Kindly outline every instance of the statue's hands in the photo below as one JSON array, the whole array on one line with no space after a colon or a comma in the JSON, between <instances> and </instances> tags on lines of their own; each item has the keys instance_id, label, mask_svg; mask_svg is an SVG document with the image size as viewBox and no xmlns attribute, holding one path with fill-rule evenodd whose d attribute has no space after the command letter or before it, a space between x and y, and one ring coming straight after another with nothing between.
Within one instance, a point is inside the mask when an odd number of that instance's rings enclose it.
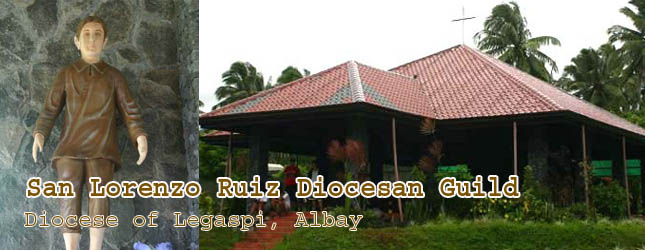
<instances>
[{"instance_id":1,"label":"statue's hands","mask_svg":"<svg viewBox=\"0 0 645 250\"><path fill-rule=\"evenodd\" d=\"M147 140L146 136L142 135L141 135L137 137L137 141L139 156L139 158L137 162L137 165L141 165L142 163L145 159L147 155L148 147Z\"/></svg>"},{"instance_id":2,"label":"statue's hands","mask_svg":"<svg viewBox=\"0 0 645 250\"><path fill-rule=\"evenodd\" d=\"M44 142L44 137L42 134L38 133L35 134L33 145L32 148L32 155L35 163L36 161L37 163L37 153L38 151L42 152L42 150Z\"/></svg>"}]
</instances>

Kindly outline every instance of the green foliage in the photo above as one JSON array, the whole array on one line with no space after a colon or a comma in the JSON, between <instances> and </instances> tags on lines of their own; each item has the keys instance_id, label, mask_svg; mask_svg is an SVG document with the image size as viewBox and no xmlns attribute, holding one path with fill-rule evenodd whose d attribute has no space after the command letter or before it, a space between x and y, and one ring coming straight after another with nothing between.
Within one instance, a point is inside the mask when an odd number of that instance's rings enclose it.
<instances>
[{"instance_id":1,"label":"green foliage","mask_svg":"<svg viewBox=\"0 0 645 250\"><path fill-rule=\"evenodd\" d=\"M211 145L201 140L199 142L199 162L200 178L202 186L206 189L206 184L218 177L225 176L226 163L227 159L227 147ZM236 149L233 154L232 171L231 179L235 181L246 180L246 160L248 153L248 149ZM220 205L221 199L210 197L206 191L199 196L200 209L200 213L205 214L218 214L220 210ZM232 198L228 199L223 199L222 215L239 214L244 214L246 210L246 206L245 199L241 198ZM218 190L209 190L215 192Z\"/></svg>"},{"instance_id":2,"label":"green foliage","mask_svg":"<svg viewBox=\"0 0 645 250\"><path fill-rule=\"evenodd\" d=\"M518 199L498 198L486 198L482 199L478 199L475 203L471 210L471 211L476 217L495 218L501 218L506 219L512 221L521 221L525 219L524 214L522 207L522 203Z\"/></svg>"},{"instance_id":3,"label":"green foliage","mask_svg":"<svg viewBox=\"0 0 645 250\"><path fill-rule=\"evenodd\" d=\"M270 87L269 85L265 86L264 83L264 79L262 75L253 65L248 62L239 62L239 61L232 64L228 70L222 74L222 80L225 85L218 88L215 93L216 96L220 102L216 104L214 108L220 107L253 95Z\"/></svg>"},{"instance_id":4,"label":"green foliage","mask_svg":"<svg viewBox=\"0 0 645 250\"><path fill-rule=\"evenodd\" d=\"M422 223L427 221L434 217L436 213L433 209L432 205L429 201L429 199L423 198L421 199L410 199L405 202L404 211L404 216L405 220L415 223Z\"/></svg>"},{"instance_id":5,"label":"green foliage","mask_svg":"<svg viewBox=\"0 0 645 250\"><path fill-rule=\"evenodd\" d=\"M215 227L210 231L200 231L199 236L199 248L203 250L219 250L232 249L235 242L239 241L243 234L243 233L236 229Z\"/></svg>"},{"instance_id":6,"label":"green foliage","mask_svg":"<svg viewBox=\"0 0 645 250\"><path fill-rule=\"evenodd\" d=\"M407 199L403 208L405 220L416 224L425 222L431 219L437 215L440 206L443 200L436 190L437 190L436 182L428 181L427 177L424 171L415 166L411 173L411 181L419 181L423 183L426 196L423 198Z\"/></svg>"},{"instance_id":7,"label":"green foliage","mask_svg":"<svg viewBox=\"0 0 645 250\"><path fill-rule=\"evenodd\" d=\"M630 203L634 208L634 203L639 209L643 209L641 200L642 198L642 194L641 196L642 190L641 185L642 185L641 181L640 176L630 176L629 179L629 187L630 199Z\"/></svg>"},{"instance_id":8,"label":"green foliage","mask_svg":"<svg viewBox=\"0 0 645 250\"><path fill-rule=\"evenodd\" d=\"M349 215L351 207L352 199L346 196L344 196L344 202L345 214ZM351 171L347 171L346 174L345 178L346 182L348 182L352 181L352 175ZM359 197L355 199L359 199L361 197Z\"/></svg>"},{"instance_id":9,"label":"green foliage","mask_svg":"<svg viewBox=\"0 0 645 250\"><path fill-rule=\"evenodd\" d=\"M519 222L522 221L539 221L544 222L565 221L577 218L582 219L593 218L593 210L588 208L583 204L575 204L569 207L556 207L550 200L550 192L547 187L541 184L535 179L533 170L531 166L526 166L524 170L524 175L522 189L520 198L501 198L495 199L491 198L479 199L475 204L471 211L475 217L496 218L502 218L511 221Z\"/></svg>"},{"instance_id":10,"label":"green foliage","mask_svg":"<svg viewBox=\"0 0 645 250\"><path fill-rule=\"evenodd\" d=\"M545 45L560 45L559 39L549 36L531 37L531 33L527 27L527 22L520 12L519 6L514 2L500 4L494 7L491 14L484 22L484 29L475 35L477 46L480 50L497 57L501 60L529 74L548 82L552 81L551 72L558 72L556 62L538 49ZM546 68L545 64L549 65L550 69Z\"/></svg>"},{"instance_id":11,"label":"green foliage","mask_svg":"<svg viewBox=\"0 0 645 250\"><path fill-rule=\"evenodd\" d=\"M355 215L360 214L364 216L362 218L358 228L381 228L389 226L392 226L392 223L384 220L376 214L373 210L369 209L363 210L359 210L353 207L348 214L344 206L337 206L332 208L328 208L327 210L330 214L334 216L343 215Z\"/></svg>"},{"instance_id":12,"label":"green foliage","mask_svg":"<svg viewBox=\"0 0 645 250\"><path fill-rule=\"evenodd\" d=\"M212 197L205 192L202 192L199 197L199 207L200 215L210 215L215 214L216 210L215 209L215 203Z\"/></svg>"},{"instance_id":13,"label":"green foliage","mask_svg":"<svg viewBox=\"0 0 645 250\"><path fill-rule=\"evenodd\" d=\"M522 195L531 194L537 199L548 201L550 201L551 193L549 189L546 185L542 185L535 179L535 175L532 166L528 165L524 169L523 183L522 188Z\"/></svg>"},{"instance_id":14,"label":"green foliage","mask_svg":"<svg viewBox=\"0 0 645 250\"><path fill-rule=\"evenodd\" d=\"M289 66L282 71L280 76L278 77L276 86L279 85L291 82L309 75L309 71L305 69L304 74L300 72L297 68L292 66Z\"/></svg>"},{"instance_id":15,"label":"green foliage","mask_svg":"<svg viewBox=\"0 0 645 250\"><path fill-rule=\"evenodd\" d=\"M578 55L571 60L573 64L565 67L563 76L559 81L560 87L579 97L607 110L615 112L619 111L625 107L626 102L623 87L625 84L625 80L623 76L623 69L624 65L615 47L611 44L604 44L597 50L592 48L582 49ZM625 89L625 91L631 91L631 89Z\"/></svg>"},{"instance_id":16,"label":"green foliage","mask_svg":"<svg viewBox=\"0 0 645 250\"><path fill-rule=\"evenodd\" d=\"M217 177L224 176L226 166L227 154L227 148L219 146L214 146L200 140L198 148L199 152L199 172L200 178L212 179Z\"/></svg>"},{"instance_id":17,"label":"green foliage","mask_svg":"<svg viewBox=\"0 0 645 250\"><path fill-rule=\"evenodd\" d=\"M576 203L566 208L573 219L592 219L596 218L595 212L595 208L592 207L588 209L585 203Z\"/></svg>"},{"instance_id":18,"label":"green foliage","mask_svg":"<svg viewBox=\"0 0 645 250\"><path fill-rule=\"evenodd\" d=\"M621 187L616 181L612 181L607 184L603 183L596 184L592 188L592 198L593 204L597 211L599 213L605 216L616 219L626 216L626 193L623 187Z\"/></svg>"},{"instance_id":19,"label":"green foliage","mask_svg":"<svg viewBox=\"0 0 645 250\"><path fill-rule=\"evenodd\" d=\"M474 204L475 199L463 199L456 196L452 198L441 198L441 211L451 216L461 217L465 217L471 214L471 210ZM451 171L441 171L434 174L435 182L438 184L443 178L448 177L454 177L458 181L473 181L474 178L467 167L459 167ZM438 186L433 189L438 191Z\"/></svg>"},{"instance_id":20,"label":"green foliage","mask_svg":"<svg viewBox=\"0 0 645 250\"><path fill-rule=\"evenodd\" d=\"M496 220L455 221L449 220L402 228L396 227L374 229L370 228L365 229L359 228L358 232L350 232L345 228L302 228L289 235L279 244L274 248L280 250L292 250L353 249L357 250L368 249L398 250L405 249L474 250L497 249L509 249L522 250L545 249L576 250L580 249L601 250L613 249L617 246L626 249L637 249L645 245L645 222L641 221L619 222L586 222L542 223L538 222L520 223Z\"/></svg>"},{"instance_id":21,"label":"green foliage","mask_svg":"<svg viewBox=\"0 0 645 250\"><path fill-rule=\"evenodd\" d=\"M392 226L392 224L383 220L382 218L378 217L376 213L372 210L371 209L367 209L362 212L363 218L360 223L358 228L383 228L388 226Z\"/></svg>"},{"instance_id":22,"label":"green foliage","mask_svg":"<svg viewBox=\"0 0 645 250\"><path fill-rule=\"evenodd\" d=\"M620 42L622 45L619 50L621 59L626 65L624 72L625 74L625 79L629 79L623 87L626 91L625 92L629 106L622 112L627 112L640 109L643 103L642 94L645 89L645 72L644 68L645 55L643 51L645 48L645 1L641 0L634 0L629 2L633 7L637 7L635 11L628 7L622 7L619 11L631 20L634 28L617 25L612 26L608 31L610 35L609 40L612 42Z\"/></svg>"},{"instance_id":23,"label":"green foliage","mask_svg":"<svg viewBox=\"0 0 645 250\"><path fill-rule=\"evenodd\" d=\"M284 170L285 169L281 170L271 175L272 179L276 181L280 181L282 182L284 179ZM281 183L281 187L282 186L284 186L284 183Z\"/></svg>"},{"instance_id":24,"label":"green foliage","mask_svg":"<svg viewBox=\"0 0 645 250\"><path fill-rule=\"evenodd\" d=\"M618 112L618 115L633 123L638 125L642 127L645 127L645 109L643 109L636 111L622 112Z\"/></svg>"},{"instance_id":25,"label":"green foliage","mask_svg":"<svg viewBox=\"0 0 645 250\"><path fill-rule=\"evenodd\" d=\"M458 181L472 181L474 178L470 172L468 168L456 168L455 171L450 171L438 172L434 174L435 180L435 181L440 182L442 178L449 177L454 177Z\"/></svg>"}]
</instances>

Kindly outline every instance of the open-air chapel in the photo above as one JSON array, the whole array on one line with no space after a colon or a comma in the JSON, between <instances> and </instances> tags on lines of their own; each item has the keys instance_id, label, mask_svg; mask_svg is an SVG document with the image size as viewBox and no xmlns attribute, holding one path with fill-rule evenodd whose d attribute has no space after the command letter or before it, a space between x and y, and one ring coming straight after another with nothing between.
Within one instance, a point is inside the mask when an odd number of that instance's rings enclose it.
<instances>
[{"instance_id":1,"label":"open-air chapel","mask_svg":"<svg viewBox=\"0 0 645 250\"><path fill-rule=\"evenodd\" d=\"M595 176L611 178L625 186L626 175L644 182L645 130L603 109L578 98L475 49L462 45L458 45L391 69L379 69L353 61L349 61L312 75L262 92L201 115L199 122L202 128L217 130L203 138L207 143L238 148L249 148L248 177L258 174L266 180L269 151L313 156L317 157L320 169L329 169L333 164L328 160L327 147L332 140L356 140L364 146L367 160L366 171L371 181L380 181L393 166L414 166L419 164L429 145L436 141L441 141L441 158L436 163L436 170L465 165L473 175L498 175L503 180L513 173L522 177L524 166L532 166L537 180L557 186L569 201L584 201L580 162L585 161L589 163ZM431 135L424 135L419 131L425 121L433 121ZM641 203L645 207L645 190L641 187ZM333 173L327 173L326 179L333 179ZM633 210L637 211L638 204L631 204Z\"/></svg>"}]
</instances>

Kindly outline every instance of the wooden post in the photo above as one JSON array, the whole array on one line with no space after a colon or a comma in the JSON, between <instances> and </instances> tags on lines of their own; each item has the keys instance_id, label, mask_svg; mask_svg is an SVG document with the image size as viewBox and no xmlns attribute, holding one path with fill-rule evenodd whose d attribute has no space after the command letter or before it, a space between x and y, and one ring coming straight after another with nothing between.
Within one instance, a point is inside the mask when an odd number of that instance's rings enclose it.
<instances>
[{"instance_id":1,"label":"wooden post","mask_svg":"<svg viewBox=\"0 0 645 250\"><path fill-rule=\"evenodd\" d=\"M584 186L585 199L585 203L588 209L590 207L589 194L589 186L588 188L589 180L588 181L589 177L587 166L588 159L587 159L586 138L586 129L585 125L582 125L581 131L582 137L582 146L583 164Z\"/></svg>"},{"instance_id":2,"label":"wooden post","mask_svg":"<svg viewBox=\"0 0 645 250\"><path fill-rule=\"evenodd\" d=\"M395 118L392 118L392 126L393 156L395 175L395 181L399 181L398 163L397 160L397 154L396 127L396 123ZM403 218L402 203L400 198L397 198L398 204L400 221L403 222Z\"/></svg>"},{"instance_id":3,"label":"wooden post","mask_svg":"<svg viewBox=\"0 0 645 250\"><path fill-rule=\"evenodd\" d=\"M514 120L513 125L513 150L514 168L514 175L518 176L518 169L517 150L517 124Z\"/></svg>"},{"instance_id":4,"label":"wooden post","mask_svg":"<svg viewBox=\"0 0 645 250\"><path fill-rule=\"evenodd\" d=\"M622 136L622 155L623 159L624 175L624 182L626 194L626 199L627 213L629 219L631 216L629 196L629 186L627 168L626 145L626 141L625 136Z\"/></svg>"}]
</instances>

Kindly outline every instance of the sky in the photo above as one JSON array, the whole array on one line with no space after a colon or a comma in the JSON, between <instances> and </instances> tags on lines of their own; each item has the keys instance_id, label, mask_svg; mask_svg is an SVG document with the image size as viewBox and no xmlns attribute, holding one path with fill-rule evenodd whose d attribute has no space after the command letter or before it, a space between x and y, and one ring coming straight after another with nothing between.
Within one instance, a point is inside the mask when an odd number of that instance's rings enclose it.
<instances>
[{"instance_id":1,"label":"sky","mask_svg":"<svg viewBox=\"0 0 645 250\"><path fill-rule=\"evenodd\" d=\"M218 102L214 94L218 87L223 86L221 75L236 61L250 62L266 79L275 83L282 70L289 66L308 69L313 74L350 60L386 70L462 43L463 34L465 45L475 48L473 36L483 28L483 24L494 6L508 1L479 0L411 1L404 0L392 1L335 0L315 1L290 0L264 1L237 0L233 1L200 1L199 34L200 66L199 97L206 104L200 110L207 111ZM584 48L597 48L608 40L607 29L614 25L633 27L630 20L618 11L629 4L627 0L608 1L556 0L517 0L521 12L528 22L528 26L533 36L554 36L560 40L561 46L542 46L541 50L555 60L560 71ZM462 23L451 21L462 17L462 9L467 17L476 17L465 22L462 33Z\"/></svg>"}]
</instances>

